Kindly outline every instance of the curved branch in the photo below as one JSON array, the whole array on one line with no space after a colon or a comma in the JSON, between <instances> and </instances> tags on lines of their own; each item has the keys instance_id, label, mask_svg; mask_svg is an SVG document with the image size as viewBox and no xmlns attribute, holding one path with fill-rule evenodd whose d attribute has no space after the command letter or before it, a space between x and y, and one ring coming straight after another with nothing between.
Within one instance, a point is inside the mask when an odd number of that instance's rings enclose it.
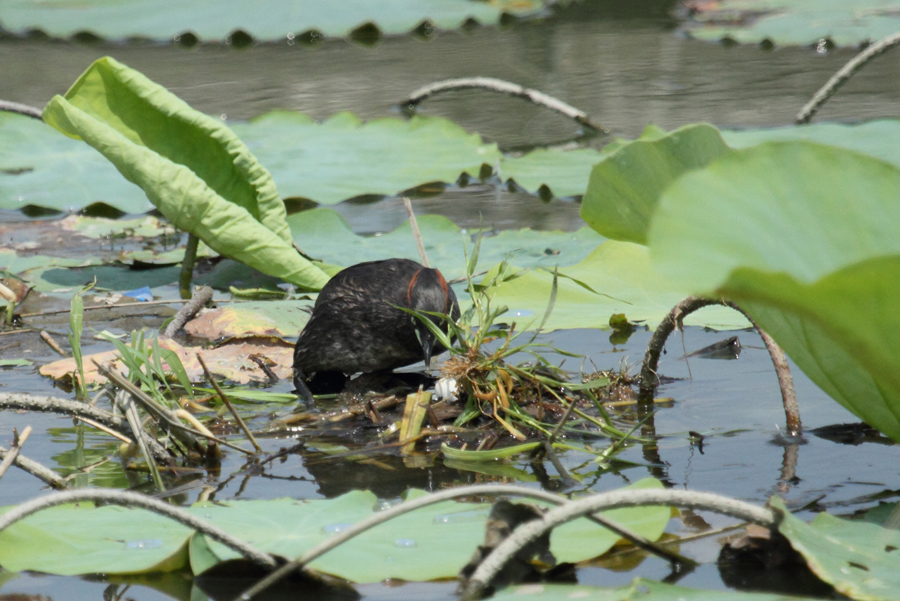
<instances>
[{"instance_id":1,"label":"curved branch","mask_svg":"<svg viewBox=\"0 0 900 601\"><path fill-rule=\"evenodd\" d=\"M270 569L276 567L278 563L275 558L232 536L217 527L210 524L181 509L152 497L132 492L106 489L78 490L54 493L19 505L0 516L0 531L29 516L45 509L64 504L91 501L144 509L172 519L221 543L253 562Z\"/></svg>"},{"instance_id":2,"label":"curved branch","mask_svg":"<svg viewBox=\"0 0 900 601\"><path fill-rule=\"evenodd\" d=\"M444 91L463 89L483 89L525 99L537 105L542 106L559 113L575 121L581 125L600 132L607 133L606 129L601 125L594 123L586 113L560 100L536 90L525 88L517 84L494 78L484 77L474 77L445 80L421 87L412 93L402 105L408 107L414 107L433 95Z\"/></svg>"},{"instance_id":3,"label":"curved branch","mask_svg":"<svg viewBox=\"0 0 900 601\"><path fill-rule=\"evenodd\" d=\"M802 107L795 120L796 125L807 124L826 101L832 97L837 91L842 86L857 72L863 68L868 62L900 44L900 32L897 32L868 47L848 62L839 70L817 91L809 102Z\"/></svg>"},{"instance_id":4,"label":"curved branch","mask_svg":"<svg viewBox=\"0 0 900 601\"><path fill-rule=\"evenodd\" d=\"M19 114L37 119L42 121L42 110L38 108L16 102L0 100L0 111L10 112Z\"/></svg>"},{"instance_id":5,"label":"curved branch","mask_svg":"<svg viewBox=\"0 0 900 601\"><path fill-rule=\"evenodd\" d=\"M164 338L173 338L184 326L189 321L207 304L212 300L214 291L211 287L205 286L199 286L195 288L190 299L181 308L166 328L162 336ZM193 252L196 253L196 247Z\"/></svg>"},{"instance_id":6,"label":"curved branch","mask_svg":"<svg viewBox=\"0 0 900 601\"><path fill-rule=\"evenodd\" d=\"M750 322L760 335L769 353L778 378L786 419L786 428L790 437L803 432L792 378L786 356L780 346L744 311L740 307L729 301L695 297L687 297L676 305L654 331L646 351L642 367L640 382L639 401L646 404L652 402L653 395L658 385L657 367L660 356L666 340L676 327L680 325L684 317L704 307L712 305L721 305L729 307L743 314Z\"/></svg>"},{"instance_id":7,"label":"curved branch","mask_svg":"<svg viewBox=\"0 0 900 601\"><path fill-rule=\"evenodd\" d=\"M637 490L619 490L569 502L548 512L540 519L527 522L518 528L489 554L475 571L466 586L463 599L480 598L503 566L522 548L556 526L598 511L626 507L657 505L677 506L691 509L712 511L771 528L777 527L780 517L775 511L711 493L669 489L641 489Z\"/></svg>"},{"instance_id":8,"label":"curved branch","mask_svg":"<svg viewBox=\"0 0 900 601\"><path fill-rule=\"evenodd\" d=\"M504 495L526 497L542 500L557 505L563 505L570 502L566 497L552 493L518 486L489 484L460 487L418 498L377 513L324 541L298 558L284 565L242 593L239 600L248 601L275 583L343 543L380 524L396 517L426 506L462 497L468 497L476 495ZM682 563L690 560L665 550L637 534L601 516L591 515L589 518L624 538L651 552L662 556L670 561Z\"/></svg>"}]
</instances>

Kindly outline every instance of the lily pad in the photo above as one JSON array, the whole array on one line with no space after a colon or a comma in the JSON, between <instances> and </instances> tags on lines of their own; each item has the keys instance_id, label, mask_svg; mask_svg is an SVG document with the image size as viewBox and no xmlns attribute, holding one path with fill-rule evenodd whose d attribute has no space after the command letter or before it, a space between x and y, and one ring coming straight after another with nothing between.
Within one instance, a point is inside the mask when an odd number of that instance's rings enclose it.
<instances>
[{"instance_id":1,"label":"lily pad","mask_svg":"<svg viewBox=\"0 0 900 601\"><path fill-rule=\"evenodd\" d=\"M721 0L714 2L691 1L691 19L685 26L689 34L699 39L716 40L726 38L742 43L756 43L764 41L785 45L813 45L826 38L838 46L858 46L866 42L879 40L900 30L900 15L895 4L878 0Z\"/></svg>"},{"instance_id":2,"label":"lily pad","mask_svg":"<svg viewBox=\"0 0 900 601\"><path fill-rule=\"evenodd\" d=\"M900 532L867 522L844 520L822 512L809 525L787 512L781 499L774 498L769 502L773 508L781 511L784 517L777 530L789 540L792 547L803 556L812 572L822 580L830 584L840 593L852 599L865 600L897 600L900 587Z\"/></svg>"},{"instance_id":3,"label":"lily pad","mask_svg":"<svg viewBox=\"0 0 900 601\"><path fill-rule=\"evenodd\" d=\"M64 97L55 96L44 110L44 120L69 136L82 139L105 155L128 180L140 186L155 205L178 228L196 235L216 251L267 273L307 288L318 289L328 280L327 276L296 253L290 245L290 233L284 222L285 210L270 176L234 134L220 122L196 111L160 86L107 56L98 60L82 75Z\"/></svg>"},{"instance_id":4,"label":"lily pad","mask_svg":"<svg viewBox=\"0 0 900 601\"><path fill-rule=\"evenodd\" d=\"M731 601L798 601L803 598L766 593L751 593L732 591L707 591L687 588L654 581L638 577L630 585L616 588L604 588L581 585L541 584L533 584L509 587L492 596L493 601L518 601L523 598L532 601L570 601L574 599L584 599L590 601L716 601L720 600Z\"/></svg>"},{"instance_id":5,"label":"lily pad","mask_svg":"<svg viewBox=\"0 0 900 601\"><path fill-rule=\"evenodd\" d=\"M19 358L21 359L0 359L0 367L8 367L29 366L33 365L33 362L26 359Z\"/></svg>"},{"instance_id":6,"label":"lily pad","mask_svg":"<svg viewBox=\"0 0 900 601\"><path fill-rule=\"evenodd\" d=\"M170 519L142 510L114 506L96 507L89 503L50 508L12 526L0 533L0 566L9 571L36 570L55 574L68 575L99 573L114 574L159 572L183 569L188 563L187 542L192 530Z\"/></svg>"},{"instance_id":7,"label":"lily pad","mask_svg":"<svg viewBox=\"0 0 900 601\"><path fill-rule=\"evenodd\" d=\"M591 149L560 150L556 149L538 149L519 157L504 157L501 163L501 177L505 180L512 180L520 187L531 193L537 193L545 186L551 195L557 197L579 197L585 194L592 168L609 154Z\"/></svg>"},{"instance_id":8,"label":"lily pad","mask_svg":"<svg viewBox=\"0 0 900 601\"><path fill-rule=\"evenodd\" d=\"M77 506L62 506L37 513L0 533L0 566L10 570L31 570L61 574L118 574L179 569L188 563L186 548L190 537L190 565L196 575L221 560L237 557L234 552L170 520L142 510L113 507L92 508L88 503ZM377 582L391 577L418 581L455 576L483 539L490 504L449 502L423 508L377 527L339 547L312 563L311 567L357 582ZM286 499L198 503L187 510L265 551L294 558L336 533L373 514L378 508L378 497L367 491L354 491L333 499L305 500ZM561 561L583 561L607 551L620 537L583 518L556 529L552 537L552 550ZM647 507L612 510L603 515L654 541L660 537L672 513L668 507ZM648 477L627 488L662 488L660 481ZM422 491L410 491L412 497L427 494Z\"/></svg>"},{"instance_id":9,"label":"lily pad","mask_svg":"<svg viewBox=\"0 0 900 601\"><path fill-rule=\"evenodd\" d=\"M644 246L626 242L608 241L601 244L582 262L560 270L557 295L553 310L545 325L545 330L580 328L610 329L609 320L612 315L623 313L630 322L639 322L653 328L667 315L671 308L689 294L687 289L660 275L651 264L649 250ZM538 326L544 314L551 295L553 274L547 271L531 271L500 285L494 298L495 305L506 305L511 310L500 319L516 322L518 329ZM690 315L683 321L687 325L698 325L723 330L746 328L750 325L744 317L732 309L717 306L706 308ZM592 290L585 289L579 282L588 285Z\"/></svg>"},{"instance_id":10,"label":"lily pad","mask_svg":"<svg viewBox=\"0 0 900 601\"><path fill-rule=\"evenodd\" d=\"M900 290L900 243L895 226L900 220L900 169L882 161L850 151L806 142L767 143L727 155L703 169L686 174L664 193L652 221L649 236L652 261L664 274L696 293L714 293L728 297L744 307L816 384L850 411L894 439L900 441L900 378L895 367L900 363L900 314L894 309Z\"/></svg>"},{"instance_id":11,"label":"lily pad","mask_svg":"<svg viewBox=\"0 0 900 601\"><path fill-rule=\"evenodd\" d=\"M216 342L237 338L258 337L270 337L295 339L308 321L310 315L307 311L313 304L308 301L279 301L275 302L249 302L222 306L214 310L204 311L185 325L185 331L194 337Z\"/></svg>"},{"instance_id":12,"label":"lily pad","mask_svg":"<svg viewBox=\"0 0 900 601\"><path fill-rule=\"evenodd\" d=\"M417 116L408 121L398 118L383 118L364 123L354 114L341 112L321 123L301 113L275 111L245 123L235 123L232 128L270 171L283 196L309 199L322 204L332 204L360 195L393 195L428 182L454 182L464 173L477 177L483 164L493 166L501 157L495 144L484 144L478 134L469 134L458 125L444 118Z\"/></svg>"},{"instance_id":13,"label":"lily pad","mask_svg":"<svg viewBox=\"0 0 900 601\"><path fill-rule=\"evenodd\" d=\"M359 262L397 257L420 260L408 222L394 230L383 235L367 237L355 235L340 215L329 209L315 209L289 216L287 221L298 246L316 259L332 264L351 265ZM548 267L572 265L584 259L604 238L589 228L583 228L575 232L546 232L527 229L502 231L495 235L486 235L482 241L479 257L479 265L488 267L499 263L508 257L512 264L523 267ZM472 251L473 245L472 238L477 232L462 230L446 217L434 215L423 215L417 220L431 266L440 269L447 279L465 276L465 261L464 242Z\"/></svg>"},{"instance_id":14,"label":"lily pad","mask_svg":"<svg viewBox=\"0 0 900 601\"><path fill-rule=\"evenodd\" d=\"M418 581L452 577L466 564L475 548L483 541L485 521L490 510L489 504L447 502L426 507L372 529L313 562L310 567L359 583L377 582L390 578ZM192 510L237 536L267 551L289 557L296 557L335 532L372 515L378 499L368 491L355 491L329 501L295 501L286 499L271 501L232 501L225 505L209 503L196 505ZM581 519L557 528L551 538L551 549L560 561L582 561L602 554L619 540L617 536L585 519ZM602 514L654 541L661 535L672 512L666 507L611 510ZM219 543L204 541L211 552L220 560L235 558L235 554ZM658 480L647 478L630 486L637 488L654 488L663 486ZM192 568L196 574L210 566L192 562ZM211 558L204 552L202 557Z\"/></svg>"},{"instance_id":15,"label":"lily pad","mask_svg":"<svg viewBox=\"0 0 900 601\"><path fill-rule=\"evenodd\" d=\"M22 34L36 29L55 37L69 37L80 32L88 32L103 38L118 40L137 38L168 40L188 31L203 40L225 40L237 29L261 40L291 39L304 33L314 31L329 37L346 36L363 25L374 24L380 31L390 34L407 33L426 21L441 29L459 28L471 20L485 24L497 24L503 14L528 16L545 10L545 2L538 0L490 0L486 2L463 0L345 0L338 4L308 0L260 0L251 4L234 0L204 0L188 3L173 0L157 0L151 8L136 0L85 0L74 5L67 3L48 4L31 0L6 0L0 8L0 23L5 30Z\"/></svg>"}]
</instances>

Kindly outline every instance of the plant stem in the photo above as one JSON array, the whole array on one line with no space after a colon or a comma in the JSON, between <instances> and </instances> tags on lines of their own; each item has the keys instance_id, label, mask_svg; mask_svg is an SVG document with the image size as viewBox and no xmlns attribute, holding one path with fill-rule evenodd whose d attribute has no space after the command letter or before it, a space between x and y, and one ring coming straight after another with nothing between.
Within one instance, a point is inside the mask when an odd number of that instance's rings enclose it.
<instances>
[{"instance_id":1,"label":"plant stem","mask_svg":"<svg viewBox=\"0 0 900 601\"><path fill-rule=\"evenodd\" d=\"M191 299L191 293L190 289L199 241L199 238L193 234L189 234L185 250L185 254L182 264L182 268L179 279L180 294L183 299Z\"/></svg>"}]
</instances>

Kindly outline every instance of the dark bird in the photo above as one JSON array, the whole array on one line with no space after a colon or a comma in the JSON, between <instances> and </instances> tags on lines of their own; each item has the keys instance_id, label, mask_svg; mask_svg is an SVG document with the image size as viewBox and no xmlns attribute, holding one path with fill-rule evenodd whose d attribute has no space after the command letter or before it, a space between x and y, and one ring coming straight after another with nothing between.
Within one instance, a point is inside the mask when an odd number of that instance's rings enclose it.
<instances>
[{"instance_id":1,"label":"dark bird","mask_svg":"<svg viewBox=\"0 0 900 601\"><path fill-rule=\"evenodd\" d=\"M295 347L293 367L295 388L304 399L312 400L312 395L306 383L313 375L368 373L389 370L422 361L429 367L431 356L446 350L419 319L397 307L448 315L455 321L460 314L455 294L438 270L424 267L417 262L405 259L390 259L352 265L337 274L321 289L310 318L300 335ZM440 318L432 315L431 320L446 329Z\"/></svg>"}]
</instances>

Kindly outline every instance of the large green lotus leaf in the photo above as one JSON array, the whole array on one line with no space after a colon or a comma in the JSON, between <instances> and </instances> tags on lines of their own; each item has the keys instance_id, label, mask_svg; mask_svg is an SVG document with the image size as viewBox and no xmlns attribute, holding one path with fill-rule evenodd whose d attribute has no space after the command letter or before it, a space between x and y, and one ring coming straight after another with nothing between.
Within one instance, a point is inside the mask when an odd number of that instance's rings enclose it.
<instances>
[{"instance_id":1,"label":"large green lotus leaf","mask_svg":"<svg viewBox=\"0 0 900 601\"><path fill-rule=\"evenodd\" d=\"M452 501L423 508L372 529L314 561L310 567L359 583L377 582L390 578L418 581L453 577L467 563L476 547L483 542L485 522L490 509L490 504L457 503ZM224 505L208 503L195 505L191 510L261 549L288 557L296 557L336 532L371 515L376 508L377 498L368 491L354 491L332 500L295 501L287 499L268 501L232 501ZM559 527L551 537L551 549L560 561L583 561L604 553L619 540L617 536L585 519ZM645 507L604 512L609 518L653 540L660 537L671 514L668 507ZM234 558L235 554L219 543L195 540L191 546L193 571L197 574L208 568L213 561ZM663 485L655 479L649 478L637 482L628 488L658 488Z\"/></svg>"},{"instance_id":2,"label":"large green lotus leaf","mask_svg":"<svg viewBox=\"0 0 900 601\"><path fill-rule=\"evenodd\" d=\"M154 205L178 228L195 234L220 254L231 257L266 273L307 288L318 289L329 279L323 272L295 252L290 243L290 233L284 221L285 211L270 176L238 138L221 123L194 110L176 97L138 73L107 57L96 61L63 97L55 96L44 110L44 120L68 135L82 139L105 155L127 179L140 186Z\"/></svg>"},{"instance_id":3,"label":"large green lotus leaf","mask_svg":"<svg viewBox=\"0 0 900 601\"><path fill-rule=\"evenodd\" d=\"M0 209L19 209L26 206L35 206L62 211L76 211L96 202L101 202L127 213L135 214L148 212L153 207L141 190L124 179L111 162L85 144L62 135L42 121L8 112L0 112L0 134L5 142L0 145Z\"/></svg>"},{"instance_id":4,"label":"large green lotus leaf","mask_svg":"<svg viewBox=\"0 0 900 601\"><path fill-rule=\"evenodd\" d=\"M581 585L543 584L532 584L509 587L492 596L492 601L519 601L523 599L530 601L568 601L584 599L590 601L727 601L801 601L801 597L764 593L750 593L734 591L707 591L687 588L646 579L637 578L630 585L616 588L604 588Z\"/></svg>"},{"instance_id":5,"label":"large green lotus leaf","mask_svg":"<svg viewBox=\"0 0 900 601\"><path fill-rule=\"evenodd\" d=\"M592 167L601 161L608 154L591 149L561 150L557 149L538 149L519 157L504 157L500 164L501 176L504 180L512 180L520 187L531 193L536 193L545 185L555 197L583 196L587 189Z\"/></svg>"},{"instance_id":6,"label":"large green lotus leaf","mask_svg":"<svg viewBox=\"0 0 900 601\"><path fill-rule=\"evenodd\" d=\"M458 28L471 19L484 24L497 24L504 13L525 16L545 10L545 3L540 0L343 0L334 3L315 0L259 0L249 3L238 0L198 0L188 3L177 0L156 0L151 4L137 0L90 0L48 3L35 0L5 0L0 6L0 23L5 30L17 33L38 29L54 37L68 37L79 32L89 32L108 39L145 38L166 40L188 31L205 40L225 40L236 30L241 30L258 39L277 40L315 30L327 36L346 36L362 25L373 23L382 31L389 34L405 33L414 29L426 20L443 29Z\"/></svg>"},{"instance_id":7,"label":"large green lotus leaf","mask_svg":"<svg viewBox=\"0 0 900 601\"><path fill-rule=\"evenodd\" d=\"M630 322L645 322L650 328L654 328L676 304L688 295L688 291L660 275L651 264L647 247L629 242L607 241L600 245L580 264L560 269L557 295L553 310L545 326L545 330L580 328L609 328L609 318L615 313L624 313ZM528 272L501 285L495 296L495 304L506 305L510 310L502 319L516 322L518 328L538 327L550 301L553 274L545 270ZM743 316L730 308L714 306L692 314L684 320L684 324L704 326L722 330L747 328L749 324ZM569 277L589 286L594 292L587 290Z\"/></svg>"},{"instance_id":8,"label":"large green lotus leaf","mask_svg":"<svg viewBox=\"0 0 900 601\"><path fill-rule=\"evenodd\" d=\"M115 574L156 572L182 569L188 565L187 543L192 530L172 520L144 510L109 506L94 508L89 502L76 505L59 506L42 511L0 532L0 566L9 571L32 570L54 574L71 575L99 573Z\"/></svg>"},{"instance_id":9,"label":"large green lotus leaf","mask_svg":"<svg viewBox=\"0 0 900 601\"><path fill-rule=\"evenodd\" d=\"M806 142L767 143L726 156L700 171L687 174L665 192L650 229L651 255L659 269L696 293L716 292L740 303L822 389L861 418L895 439L900 441L900 377L895 369L900 362L900 316L895 308L900 289L900 240L896 235L896 223L900 222L900 169L862 154Z\"/></svg>"},{"instance_id":10,"label":"large green lotus leaf","mask_svg":"<svg viewBox=\"0 0 900 601\"><path fill-rule=\"evenodd\" d=\"M740 149L771 141L782 141L805 140L844 148L871 155L900 167L900 149L895 142L900 136L900 120L885 119L852 125L829 123L816 123L808 125L721 132L722 137L731 148Z\"/></svg>"},{"instance_id":11,"label":"large green lotus leaf","mask_svg":"<svg viewBox=\"0 0 900 601\"><path fill-rule=\"evenodd\" d=\"M428 182L455 182L463 172L477 177L483 163L492 166L501 158L495 144L484 144L478 134L469 134L454 122L442 118L417 116L408 121L397 118L383 118L364 123L352 113L341 112L320 123L300 113L275 111L246 123L235 124L233 128L270 170L283 196L306 198L322 204L332 204L360 195L392 195Z\"/></svg>"},{"instance_id":12,"label":"large green lotus leaf","mask_svg":"<svg viewBox=\"0 0 900 601\"><path fill-rule=\"evenodd\" d=\"M328 209L316 209L289 216L288 222L297 245L308 254L326 263L350 265L360 262L398 257L420 260L408 221L389 233L377 236L359 236L353 233L346 221L337 213ZM583 228L575 232L520 230L505 230L496 235L483 237L479 257L479 265L485 268L499 263L508 257L512 264L523 267L548 267L573 265L588 256L604 238L589 228ZM464 244L468 245L469 253L473 250L472 230L465 233L448 218L437 215L424 215L417 219L430 264L441 270L445 277L452 279L464 276L466 267Z\"/></svg>"},{"instance_id":13,"label":"large green lotus leaf","mask_svg":"<svg viewBox=\"0 0 900 601\"><path fill-rule=\"evenodd\" d=\"M839 46L858 46L864 42L878 40L894 33L900 28L900 17L893 2L882 0L723 0L716 2L697 3L687 30L692 36L703 39L716 39L728 38L741 43L756 43L766 40L783 45L812 45L825 37Z\"/></svg>"},{"instance_id":14,"label":"large green lotus leaf","mask_svg":"<svg viewBox=\"0 0 900 601\"><path fill-rule=\"evenodd\" d=\"M593 229L610 238L646 244L646 233L649 222L661 194L673 181L686 172L702 167L729 151L717 129L709 125L699 124L685 126L661 137L651 136L637 140L621 147L593 168L587 190L582 203L581 216Z\"/></svg>"},{"instance_id":15,"label":"large green lotus leaf","mask_svg":"<svg viewBox=\"0 0 900 601\"><path fill-rule=\"evenodd\" d=\"M814 574L851 599L873 601L900 599L900 555L897 550L900 546L900 532L867 522L844 520L822 512L808 525L787 511L781 499L774 497L769 504L784 515L778 531L787 538L794 549L801 554Z\"/></svg>"}]
</instances>

